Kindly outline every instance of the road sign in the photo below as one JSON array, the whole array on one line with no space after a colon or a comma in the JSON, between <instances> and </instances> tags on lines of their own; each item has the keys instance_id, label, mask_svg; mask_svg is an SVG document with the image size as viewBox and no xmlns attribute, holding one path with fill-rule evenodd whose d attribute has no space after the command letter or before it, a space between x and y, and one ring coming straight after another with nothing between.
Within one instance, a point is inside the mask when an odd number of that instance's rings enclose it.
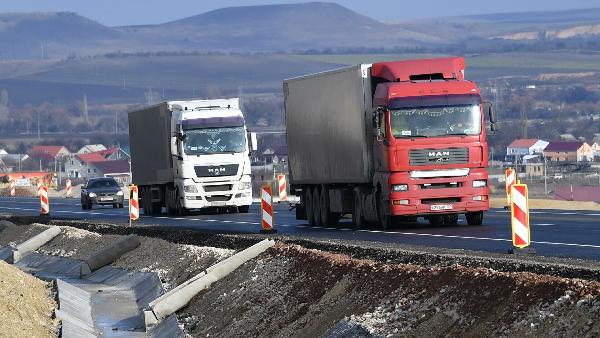
<instances>
[{"instance_id":1,"label":"road sign","mask_svg":"<svg viewBox=\"0 0 600 338\"><path fill-rule=\"evenodd\" d=\"M528 195L528 189L526 184L515 184L511 186L512 203L511 206L511 212L512 234L513 246L521 249L530 245L530 229L529 218Z\"/></svg>"},{"instance_id":2,"label":"road sign","mask_svg":"<svg viewBox=\"0 0 600 338\"><path fill-rule=\"evenodd\" d=\"M261 191L261 220L262 228L261 233L275 233L276 231L274 227L273 206L272 189L270 185L267 184L262 186Z\"/></svg>"},{"instance_id":3,"label":"road sign","mask_svg":"<svg viewBox=\"0 0 600 338\"><path fill-rule=\"evenodd\" d=\"M278 182L279 194L280 201L286 201L288 200L287 191L287 186L286 177L284 174L280 174L276 177L278 178Z\"/></svg>"}]
</instances>

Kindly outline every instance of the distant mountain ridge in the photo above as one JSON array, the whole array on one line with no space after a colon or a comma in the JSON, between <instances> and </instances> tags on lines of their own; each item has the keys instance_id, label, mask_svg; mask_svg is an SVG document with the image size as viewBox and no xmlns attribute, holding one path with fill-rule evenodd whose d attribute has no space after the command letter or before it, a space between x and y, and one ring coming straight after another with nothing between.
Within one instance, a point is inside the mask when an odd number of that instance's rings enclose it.
<instances>
[{"instance_id":1,"label":"distant mountain ridge","mask_svg":"<svg viewBox=\"0 0 600 338\"><path fill-rule=\"evenodd\" d=\"M562 11L495 14L411 20L392 24L383 23L333 3L312 2L308 3L252 6L223 8L161 24L137 26L109 27L74 13L67 12L49 13L0 13L0 59L59 58L94 55L119 52L125 53L171 51L278 52L291 52L313 50L343 50L361 48L441 47L465 42L474 39L484 40L501 39L516 41L534 40L540 37L554 39L576 37L595 38L600 24L600 8Z\"/></svg>"}]
</instances>

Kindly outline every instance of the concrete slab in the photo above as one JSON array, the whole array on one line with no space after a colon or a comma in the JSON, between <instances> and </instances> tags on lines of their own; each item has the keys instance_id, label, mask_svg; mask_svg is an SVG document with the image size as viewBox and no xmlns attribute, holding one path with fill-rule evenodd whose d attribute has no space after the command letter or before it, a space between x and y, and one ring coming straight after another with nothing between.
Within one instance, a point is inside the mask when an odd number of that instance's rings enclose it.
<instances>
[{"instance_id":1,"label":"concrete slab","mask_svg":"<svg viewBox=\"0 0 600 338\"><path fill-rule=\"evenodd\" d=\"M13 255L14 249L9 247L3 247L1 248L0 249L0 260L4 261L11 264L13 263Z\"/></svg>"},{"instance_id":2,"label":"concrete slab","mask_svg":"<svg viewBox=\"0 0 600 338\"><path fill-rule=\"evenodd\" d=\"M44 255L36 252L31 252L20 259L15 265L24 271L44 280L54 280L58 278L80 278L82 270L86 267L85 263L83 261L70 258L55 256Z\"/></svg>"}]
</instances>

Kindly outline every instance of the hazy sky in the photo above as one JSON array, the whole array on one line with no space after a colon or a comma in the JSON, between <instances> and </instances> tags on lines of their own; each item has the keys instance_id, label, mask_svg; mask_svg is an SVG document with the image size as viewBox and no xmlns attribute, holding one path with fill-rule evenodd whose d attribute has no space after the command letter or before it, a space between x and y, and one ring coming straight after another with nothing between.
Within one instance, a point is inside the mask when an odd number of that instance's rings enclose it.
<instances>
[{"instance_id":1,"label":"hazy sky","mask_svg":"<svg viewBox=\"0 0 600 338\"><path fill-rule=\"evenodd\" d=\"M273 1L253 0L172 0L168 1L162 0L0 0L0 12L62 11L73 11L109 26L160 23L198 14L211 10L224 7L281 3L299 3L308 1L286 0ZM600 7L600 2L596 0L505 0L497 1L475 0L422 0L418 1L404 0L337 0L336 2L358 12L376 19L386 21L393 21L414 18L523 11Z\"/></svg>"}]
</instances>

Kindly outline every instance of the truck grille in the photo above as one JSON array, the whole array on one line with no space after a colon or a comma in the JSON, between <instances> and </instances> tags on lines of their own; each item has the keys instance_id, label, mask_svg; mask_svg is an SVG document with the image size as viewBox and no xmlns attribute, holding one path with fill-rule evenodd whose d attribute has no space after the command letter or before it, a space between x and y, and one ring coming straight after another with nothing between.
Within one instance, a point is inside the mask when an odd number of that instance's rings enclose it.
<instances>
[{"instance_id":1,"label":"truck grille","mask_svg":"<svg viewBox=\"0 0 600 338\"><path fill-rule=\"evenodd\" d=\"M231 195L220 195L218 196L210 196L206 197L206 200L209 202L223 202L228 201L231 199Z\"/></svg>"},{"instance_id":2,"label":"truck grille","mask_svg":"<svg viewBox=\"0 0 600 338\"><path fill-rule=\"evenodd\" d=\"M430 183L420 184L420 188L423 189L435 189L456 188L461 188L462 186L462 182L451 182L447 183Z\"/></svg>"},{"instance_id":3,"label":"truck grille","mask_svg":"<svg viewBox=\"0 0 600 338\"><path fill-rule=\"evenodd\" d=\"M468 148L448 148L446 149L419 149L411 150L409 156L410 165L416 166L420 166L440 164L463 164L468 163Z\"/></svg>"},{"instance_id":4,"label":"truck grille","mask_svg":"<svg viewBox=\"0 0 600 338\"><path fill-rule=\"evenodd\" d=\"M229 191L232 189L232 185L228 184L230 185L217 185L205 186L204 189L205 192L225 191Z\"/></svg>"},{"instance_id":5,"label":"truck grille","mask_svg":"<svg viewBox=\"0 0 600 338\"><path fill-rule=\"evenodd\" d=\"M238 168L238 164L226 164L228 165L205 166L194 166L197 177L212 177L229 176L233 176L237 174Z\"/></svg>"}]
</instances>

